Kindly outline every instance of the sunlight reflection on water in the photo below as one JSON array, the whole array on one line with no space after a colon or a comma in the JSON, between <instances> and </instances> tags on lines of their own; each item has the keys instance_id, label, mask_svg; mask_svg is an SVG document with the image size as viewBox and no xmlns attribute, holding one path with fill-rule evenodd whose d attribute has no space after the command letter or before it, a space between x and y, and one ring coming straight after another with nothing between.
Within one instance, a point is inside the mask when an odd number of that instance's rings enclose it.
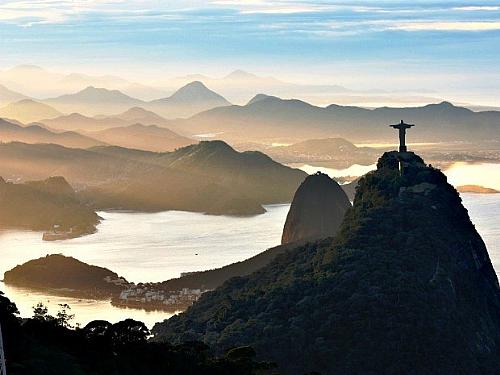
<instances>
[{"instance_id":1,"label":"sunlight reflection on water","mask_svg":"<svg viewBox=\"0 0 500 375\"><path fill-rule=\"evenodd\" d=\"M252 217L209 216L197 213L173 211L156 213L99 212L105 219L98 227L98 232L90 236L59 242L43 242L40 232L0 230L0 275L14 266L50 253L61 253L94 265L106 267L131 281L161 281L176 277L182 272L211 269L245 259L279 243L289 204L266 206L267 213ZM41 301L48 305L52 314L57 312L58 303L68 303L76 317L75 321L83 324L97 318L115 322L129 317L143 321L150 327L156 322L169 317L173 313L119 308L111 306L108 301L99 301L46 295L40 292L7 286L0 282L0 288L17 304L22 316L31 316L32 306ZM500 194L461 194L464 204L468 210L472 220L486 244L493 264L498 275L500 267ZM484 177L491 181L498 177L499 170L498 165L466 164L461 163L445 171L451 182L482 184L480 180L469 181L465 179L468 175ZM360 175L373 166L354 166L350 168L336 170L310 166L310 174L320 170L335 176Z\"/></svg>"}]
</instances>

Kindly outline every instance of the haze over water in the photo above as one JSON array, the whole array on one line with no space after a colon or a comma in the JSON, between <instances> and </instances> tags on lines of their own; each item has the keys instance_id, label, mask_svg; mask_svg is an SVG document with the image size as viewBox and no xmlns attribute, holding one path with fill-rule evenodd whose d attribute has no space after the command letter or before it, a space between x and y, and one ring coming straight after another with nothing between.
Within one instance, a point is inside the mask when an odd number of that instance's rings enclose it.
<instances>
[{"instance_id":1,"label":"haze over water","mask_svg":"<svg viewBox=\"0 0 500 375\"><path fill-rule=\"evenodd\" d=\"M177 277L183 272L197 271L215 268L246 259L280 243L281 235L289 205L266 206L267 213L252 217L209 216L198 213L173 211L156 213L107 212L98 213L105 219L98 227L98 232L92 235L66 241L44 242L39 232L21 231L0 231L0 275L14 266L50 253L62 253L90 264L106 267L133 282L162 281ZM130 317L143 321L150 327L156 322L170 317L173 313L120 308L111 306L108 301L97 301L47 295L42 293L0 284L0 288L17 304L22 316L32 316L32 306L41 301L49 306L51 313L55 314L59 303L69 303L76 317L75 321L84 324L94 319L104 319L114 322ZM495 270L500 274L500 194L460 194L472 220L487 246ZM497 168L490 170L490 177L494 178Z\"/></svg>"}]
</instances>

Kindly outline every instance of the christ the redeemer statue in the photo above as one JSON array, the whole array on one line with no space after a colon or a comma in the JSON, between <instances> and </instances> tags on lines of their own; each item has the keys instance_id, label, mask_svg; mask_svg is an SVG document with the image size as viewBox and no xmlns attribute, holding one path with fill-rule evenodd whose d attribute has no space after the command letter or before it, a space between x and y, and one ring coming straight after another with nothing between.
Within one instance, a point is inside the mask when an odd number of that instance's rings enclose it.
<instances>
[{"instance_id":1,"label":"christ the redeemer statue","mask_svg":"<svg viewBox=\"0 0 500 375\"><path fill-rule=\"evenodd\" d=\"M407 152L407 147L405 143L406 128L407 129L408 129L414 126L413 124L407 124L403 122L403 119L399 124L389 125L392 127L399 130L399 139L400 141L399 152Z\"/></svg>"}]
</instances>

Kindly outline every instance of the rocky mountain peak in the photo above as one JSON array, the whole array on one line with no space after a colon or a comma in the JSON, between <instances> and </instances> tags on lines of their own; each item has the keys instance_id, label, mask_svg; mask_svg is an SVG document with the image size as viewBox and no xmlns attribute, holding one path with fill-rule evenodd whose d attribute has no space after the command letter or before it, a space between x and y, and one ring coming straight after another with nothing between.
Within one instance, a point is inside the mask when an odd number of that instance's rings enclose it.
<instances>
[{"instance_id":1,"label":"rocky mountain peak","mask_svg":"<svg viewBox=\"0 0 500 375\"><path fill-rule=\"evenodd\" d=\"M325 174L318 172L316 174L308 176L299 187L294 196L285 224L282 236L282 244L319 239L334 236L342 222L346 211L351 205L347 196L338 183Z\"/></svg>"},{"instance_id":2,"label":"rocky mountain peak","mask_svg":"<svg viewBox=\"0 0 500 375\"><path fill-rule=\"evenodd\" d=\"M500 350L500 290L497 278L484 243L471 222L458 194L440 170L427 166L421 158L412 153L388 152L379 159L378 168L360 179L352 209L347 210L339 231L335 237L305 244L289 250L255 273L230 280L212 292L204 295L187 311L155 326L156 339L177 342L184 340L199 340L225 348L251 344L259 357L279 363L284 374L301 374L314 371L327 374L380 373L443 374L466 373L470 374L497 373ZM322 186L325 176L308 176L309 182Z\"/></svg>"}]
</instances>

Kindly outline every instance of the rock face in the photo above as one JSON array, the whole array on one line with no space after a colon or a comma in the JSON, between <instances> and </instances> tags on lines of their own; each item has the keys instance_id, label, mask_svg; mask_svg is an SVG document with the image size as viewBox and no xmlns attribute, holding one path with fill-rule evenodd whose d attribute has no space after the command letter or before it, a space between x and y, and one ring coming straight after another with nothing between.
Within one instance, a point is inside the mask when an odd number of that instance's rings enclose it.
<instances>
[{"instance_id":1,"label":"rock face","mask_svg":"<svg viewBox=\"0 0 500 375\"><path fill-rule=\"evenodd\" d=\"M248 276L232 279L213 291L205 294L187 311L155 326L155 339L172 341L201 340L213 344L221 350L240 345L250 345L255 348L259 357L277 361L283 374L299 374L315 371L325 374L494 374L500 372L500 294L498 281L483 241L472 224L456 190L447 183L446 176L438 170L428 167L414 154L385 153L379 161L377 170L369 173L360 179L352 209L348 211L337 237L298 247L277 257L265 267ZM403 172L398 168L402 160Z\"/></svg>"},{"instance_id":2,"label":"rock face","mask_svg":"<svg viewBox=\"0 0 500 375\"><path fill-rule=\"evenodd\" d=\"M338 183L325 174L319 172L306 178L299 187L293 199L285 224L281 243L286 244L294 242L301 242L320 239L335 235L343 220L346 211L351 205L347 196Z\"/></svg>"}]
</instances>

